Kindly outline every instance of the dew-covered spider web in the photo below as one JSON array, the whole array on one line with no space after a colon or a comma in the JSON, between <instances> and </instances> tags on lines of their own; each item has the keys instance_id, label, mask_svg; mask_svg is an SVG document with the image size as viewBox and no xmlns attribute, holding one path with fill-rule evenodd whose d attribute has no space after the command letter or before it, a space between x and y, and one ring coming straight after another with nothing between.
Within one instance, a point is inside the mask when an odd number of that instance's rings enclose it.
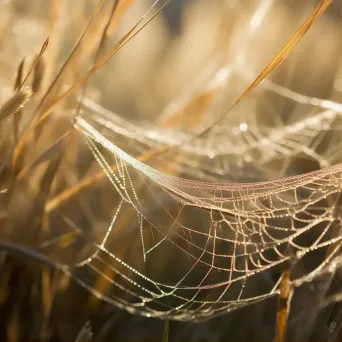
<instances>
[{"instance_id":1,"label":"dew-covered spider web","mask_svg":"<svg viewBox=\"0 0 342 342\"><path fill-rule=\"evenodd\" d=\"M66 191L56 191L45 208L57 239L47 239L43 247L57 245L51 256L84 287L100 298L130 312L152 317L197 321L227 312L278 294L282 268L291 263L291 281L294 286L300 286L324 274L335 271L340 264L341 234L341 191L342 181L341 124L342 104L332 101L304 95L266 79L221 121L217 121L240 93L256 74L241 64L241 57L245 56L245 46L241 45L236 59L228 62L220 55L209 63L189 91L170 103L155 122L134 121L118 115L87 98L82 98L81 110L74 120L73 142L79 146L79 151L73 155L80 167L75 173L83 181ZM206 114L196 115L179 120L183 109L209 98ZM259 25L273 2L265 0L258 9ZM244 35L251 40L258 24L252 17Z\"/></svg>"},{"instance_id":2,"label":"dew-covered spider web","mask_svg":"<svg viewBox=\"0 0 342 342\"><path fill-rule=\"evenodd\" d=\"M87 119L78 118L75 126L86 138L88 145L118 196L112 221L96 252L82 263L88 267L89 277L99 274L110 283L107 293L98 294L107 300L132 311L137 311L149 316L170 317L181 320L198 319L234 309L277 293L279 283L276 276L272 282L264 275L265 271L289 260L296 260L297 264L313 251L332 246L323 261L304 274L300 273L300 267L293 272L293 283L299 285L324 272L333 259L338 260L338 252L341 246L340 225L340 214L341 164L299 176L267 182L246 184L234 184L193 181L173 176L152 168L126 153L103 135ZM268 153L255 152L261 158L279 158L283 150L283 158L303 151L315 156L314 152L310 152L310 144L303 145L303 141L315 141L322 127L329 128L334 121L334 129L338 129L339 114L331 110L323 110L309 120L300 121L289 128L273 132L262 137L268 144L256 140L254 149L268 150ZM118 238L134 227L139 235L139 243L132 242L132 251L125 253L129 261L115 253ZM160 264L158 268L167 268L161 279L149 276L151 265ZM119 222L124 222L126 215L136 217L122 229ZM335 152L330 150L329 158L319 157L319 161L329 163ZM163 263L166 254L172 261ZM190 147L184 146L188 157ZM108 269L112 271L111 278L107 276ZM242 153L237 147L236 156Z\"/></svg>"}]
</instances>

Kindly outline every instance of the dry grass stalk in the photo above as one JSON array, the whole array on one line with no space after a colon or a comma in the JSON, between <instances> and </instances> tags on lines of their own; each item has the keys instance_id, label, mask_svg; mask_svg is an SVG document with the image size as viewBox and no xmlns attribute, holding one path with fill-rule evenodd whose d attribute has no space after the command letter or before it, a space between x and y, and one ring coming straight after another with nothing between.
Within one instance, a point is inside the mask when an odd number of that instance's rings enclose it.
<instances>
[{"instance_id":1,"label":"dry grass stalk","mask_svg":"<svg viewBox=\"0 0 342 342\"><path fill-rule=\"evenodd\" d=\"M278 306L277 314L276 333L275 337L274 342L286 342L286 336L288 316L290 308L290 304L292 293L292 287L290 281L290 273L291 269L288 265L282 273L282 277L280 285L280 290Z\"/></svg>"},{"instance_id":2,"label":"dry grass stalk","mask_svg":"<svg viewBox=\"0 0 342 342\"><path fill-rule=\"evenodd\" d=\"M93 65L93 67L96 63L104 46L108 31L109 26L118 9L118 1L114 2L111 8L110 14L106 23L102 31L100 39L96 40L98 41L98 45L96 51ZM82 93L79 101L79 105L77 110L77 114L79 113L82 101L85 95L87 86L87 81L86 81L83 86ZM95 38L94 41L96 41Z\"/></svg>"},{"instance_id":3,"label":"dry grass stalk","mask_svg":"<svg viewBox=\"0 0 342 342\"><path fill-rule=\"evenodd\" d=\"M44 92L47 90L46 88L51 82L56 69L58 55L60 51L59 49L62 37L62 27L64 19L63 14L65 7L65 0L51 0L49 11L49 28L48 33L51 42L48 50L46 54L46 58L49 62L45 64L45 73L43 83L41 87Z\"/></svg>"},{"instance_id":4,"label":"dry grass stalk","mask_svg":"<svg viewBox=\"0 0 342 342\"><path fill-rule=\"evenodd\" d=\"M45 66L46 64L44 58L40 58L34 67L33 72L32 89L35 94L37 94L41 89L43 85L43 80L45 73Z\"/></svg>"},{"instance_id":5,"label":"dry grass stalk","mask_svg":"<svg viewBox=\"0 0 342 342\"><path fill-rule=\"evenodd\" d=\"M35 71L36 67L40 61L44 54L48 46L49 42L49 37L48 37L43 44L39 53L35 59L30 69L22 83L19 87L20 88L22 88L32 73Z\"/></svg>"},{"instance_id":6,"label":"dry grass stalk","mask_svg":"<svg viewBox=\"0 0 342 342\"><path fill-rule=\"evenodd\" d=\"M121 19L130 7L134 2L134 0L117 0L116 3L116 9L109 24L106 34L109 35L113 34L117 28L119 24Z\"/></svg>"},{"instance_id":7,"label":"dry grass stalk","mask_svg":"<svg viewBox=\"0 0 342 342\"><path fill-rule=\"evenodd\" d=\"M16 79L15 78L14 91L15 91L19 89L23 81L23 73L25 62L25 58L23 58L18 68ZM18 136L19 132L20 121L21 117L21 111L19 110L17 114L17 116L16 114L13 121L14 135L14 140L16 140Z\"/></svg>"},{"instance_id":8,"label":"dry grass stalk","mask_svg":"<svg viewBox=\"0 0 342 342\"><path fill-rule=\"evenodd\" d=\"M25 57L24 57L19 65L17 72L17 75L15 81L14 90L18 90L23 82L23 73L25 62Z\"/></svg>"}]
</instances>

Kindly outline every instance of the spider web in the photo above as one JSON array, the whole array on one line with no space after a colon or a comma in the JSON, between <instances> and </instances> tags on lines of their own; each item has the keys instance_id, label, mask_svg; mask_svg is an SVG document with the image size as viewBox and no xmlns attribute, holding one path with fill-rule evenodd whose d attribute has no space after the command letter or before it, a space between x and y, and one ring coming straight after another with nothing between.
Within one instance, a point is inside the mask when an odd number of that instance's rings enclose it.
<instances>
[{"instance_id":1,"label":"spider web","mask_svg":"<svg viewBox=\"0 0 342 342\"><path fill-rule=\"evenodd\" d=\"M158 124L128 121L88 99L83 100L83 113L75 121L75 127L105 176L100 188L107 196L97 195L99 209L94 209L101 217L104 223L102 228L92 228L94 240L83 243L88 248L77 264L70 262L65 271L75 277L79 283L101 299L132 312L151 317L155 317L197 321L236 309L278 294L282 267L291 263L291 281L294 286L300 286L327 273L333 273L341 262L339 252L341 247L340 220L342 168L340 147L341 137L341 104L327 100L309 97L266 80L232 115L213 127L204 135L196 138L196 131L165 127L161 123L184 104L179 98L164 110ZM250 80L250 75L233 63L220 66L220 61L209 65L207 71L199 79L206 82L194 82L193 98L207 90L225 93L234 85L234 79ZM271 119L251 109L271 94L291 104L294 109L289 116L273 115L272 109L264 109ZM199 131L215 120L218 106L213 105L201 122Z\"/></svg>"},{"instance_id":2,"label":"spider web","mask_svg":"<svg viewBox=\"0 0 342 342\"><path fill-rule=\"evenodd\" d=\"M82 113L74 121L75 145L80 146L78 157L88 168L79 178L93 175L98 183L82 190L73 199L72 210L66 204L47 210L56 239L45 239L45 247L57 241L55 250L49 252L51 257L58 262L63 270L96 296L130 312L152 317L197 321L234 310L278 294L282 267L291 262L291 281L294 286L300 286L328 272L334 272L341 262L339 254L342 242L340 217L342 170L340 145L341 137L341 104L326 100L306 96L266 80L226 118L203 135L196 135L220 116L220 109L230 107L219 95L198 126L191 129L161 126L179 108L190 99L208 91L220 94L234 93L236 78L243 84L248 83L252 76L240 65L249 41L258 27L258 22L252 19L243 34L248 38L238 51L236 60L229 63L222 62L223 57L209 64L190 92L170 104L161 115L157 124L126 120L86 98L82 102ZM294 109L291 115L274 114L272 108L264 107L265 115L260 117L254 107L264 103L270 94L281 100L286 100ZM256 13L260 24L273 1L264 1ZM296 164L299 159L305 166L304 171ZM82 235L77 231L82 227Z\"/></svg>"},{"instance_id":3,"label":"spider web","mask_svg":"<svg viewBox=\"0 0 342 342\"><path fill-rule=\"evenodd\" d=\"M331 165L339 156L338 151L329 144L322 155L315 151L329 131L329 137L340 130L340 105L329 101L310 99L310 109L318 113L286 126L256 134L257 127L245 122L232 132L230 141L223 136L225 126L215 132L217 147L212 158L214 144L207 144L213 138L211 134L179 147L179 136L173 131L157 133L157 129L145 130L112 115L107 117L105 110L89 101L84 103L98 112L85 114L76 119L75 128L81 133L98 164L106 175L113 192L112 200L106 199L113 208L110 225L105 230L94 250L78 264L68 268L68 272L74 275L80 283L101 298L127 310L148 316L188 320L198 320L229 311L277 294L280 278L280 272L266 273L289 261L295 264L292 274L294 286L298 286L326 272L331 272L331 265L339 262L339 250L341 246L340 219L341 164L298 176L269 181L243 184L191 180L171 175L180 172L194 176L189 170L206 158L216 172L221 157L233 161L251 152L265 172L270 159L279 161L303 153L319 162L319 165ZM177 159L170 164L178 166L177 170L166 164L167 173L150 166L120 148L119 144L125 146L132 154L145 153L153 146L172 144L178 145ZM289 96L294 101L307 103L308 98L279 87L274 87L284 96ZM323 250L325 257L318 261L309 257L313 252ZM102 291L97 290L92 284L98 276L102 279ZM120 247L128 243L130 247L123 252ZM302 263L310 264L311 269L303 267ZM191 154L194 163L189 162ZM249 135L255 139L245 138Z\"/></svg>"}]
</instances>

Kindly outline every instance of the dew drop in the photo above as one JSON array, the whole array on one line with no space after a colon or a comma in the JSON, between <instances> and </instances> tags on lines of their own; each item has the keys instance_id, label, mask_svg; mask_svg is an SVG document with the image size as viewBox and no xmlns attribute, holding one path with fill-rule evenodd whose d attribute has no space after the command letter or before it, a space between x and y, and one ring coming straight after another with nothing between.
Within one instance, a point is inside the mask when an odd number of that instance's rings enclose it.
<instances>
[{"instance_id":1,"label":"dew drop","mask_svg":"<svg viewBox=\"0 0 342 342\"><path fill-rule=\"evenodd\" d=\"M241 123L239 127L242 132L244 132L248 130L248 124L244 122L245 123Z\"/></svg>"}]
</instances>

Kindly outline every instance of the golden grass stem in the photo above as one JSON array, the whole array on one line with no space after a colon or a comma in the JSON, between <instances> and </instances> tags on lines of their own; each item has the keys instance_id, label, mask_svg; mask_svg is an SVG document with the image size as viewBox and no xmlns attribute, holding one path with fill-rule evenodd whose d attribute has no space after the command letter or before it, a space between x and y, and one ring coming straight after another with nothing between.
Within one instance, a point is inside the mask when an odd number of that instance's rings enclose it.
<instances>
[{"instance_id":1,"label":"golden grass stem","mask_svg":"<svg viewBox=\"0 0 342 342\"><path fill-rule=\"evenodd\" d=\"M290 306L290 302L292 294L292 289L290 281L290 266L287 266L282 273L282 277L280 285L280 292L278 306L277 314L276 331L274 342L285 342L286 340L287 323Z\"/></svg>"}]
</instances>

